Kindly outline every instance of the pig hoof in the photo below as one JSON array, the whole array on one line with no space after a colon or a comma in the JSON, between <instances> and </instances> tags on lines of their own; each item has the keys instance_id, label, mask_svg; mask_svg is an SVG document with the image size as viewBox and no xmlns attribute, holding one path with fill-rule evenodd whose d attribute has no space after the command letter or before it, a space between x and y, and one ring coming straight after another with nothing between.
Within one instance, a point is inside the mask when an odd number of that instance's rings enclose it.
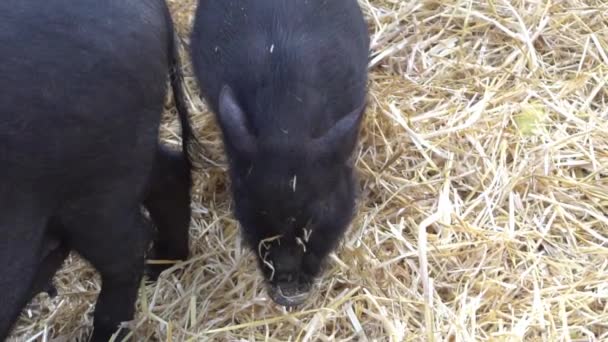
<instances>
[{"instance_id":1,"label":"pig hoof","mask_svg":"<svg viewBox=\"0 0 608 342\"><path fill-rule=\"evenodd\" d=\"M43 291L44 292L51 298L55 298L58 294L58 292L54 284L50 283L49 283Z\"/></svg>"}]
</instances>

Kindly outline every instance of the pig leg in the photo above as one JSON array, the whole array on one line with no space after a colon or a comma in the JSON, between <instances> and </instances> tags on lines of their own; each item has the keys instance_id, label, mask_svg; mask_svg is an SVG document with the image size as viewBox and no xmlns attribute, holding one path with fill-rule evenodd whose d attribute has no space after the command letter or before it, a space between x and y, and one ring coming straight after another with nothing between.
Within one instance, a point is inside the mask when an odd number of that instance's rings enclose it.
<instances>
[{"instance_id":1,"label":"pig leg","mask_svg":"<svg viewBox=\"0 0 608 342\"><path fill-rule=\"evenodd\" d=\"M149 212L157 231L154 239L152 252L148 259L169 261L186 260L189 255L189 227L191 215L190 200L190 191L192 183L190 165L182 153L168 150L159 145L153 173L149 186L148 195L143 203ZM160 274L172 264L152 264L147 266L146 273L151 280L156 280Z\"/></svg>"},{"instance_id":2,"label":"pig leg","mask_svg":"<svg viewBox=\"0 0 608 342\"><path fill-rule=\"evenodd\" d=\"M12 209L4 207L8 210L0 214L0 341L4 341L10 332L12 326L29 300L29 289L36 274L39 261L38 249L41 244L45 226L42 218L29 211L17 217Z\"/></svg>"},{"instance_id":3,"label":"pig leg","mask_svg":"<svg viewBox=\"0 0 608 342\"><path fill-rule=\"evenodd\" d=\"M30 299L42 292L46 292L49 296L53 297L57 295L57 291L52 281L55 274L63 264L64 261L67 257L70 251L65 244L61 243L54 247L45 254L43 259L38 266L37 272L33 281L30 294Z\"/></svg>"},{"instance_id":4,"label":"pig leg","mask_svg":"<svg viewBox=\"0 0 608 342\"><path fill-rule=\"evenodd\" d=\"M107 341L118 329L120 323L133 319L138 290L143 273L145 249L149 241L149 236L151 228L143 217L138 202L123 207L124 202L120 201L120 194L113 194L101 202L92 203L87 201L78 202L80 206L70 215L66 213L66 219L62 219L66 226L70 239L69 244L93 265L100 274L102 282L101 290L97 300L94 315L94 326L91 340L95 342ZM122 329L119 335L119 340L123 339L127 332Z\"/></svg>"}]
</instances>

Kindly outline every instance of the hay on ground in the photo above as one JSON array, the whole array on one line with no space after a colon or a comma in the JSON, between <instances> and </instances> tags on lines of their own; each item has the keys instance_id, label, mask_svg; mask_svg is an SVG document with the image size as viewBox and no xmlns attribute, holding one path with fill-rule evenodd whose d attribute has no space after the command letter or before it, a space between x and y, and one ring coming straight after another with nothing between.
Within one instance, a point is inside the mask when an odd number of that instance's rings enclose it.
<instances>
[{"instance_id":1,"label":"hay on ground","mask_svg":"<svg viewBox=\"0 0 608 342\"><path fill-rule=\"evenodd\" d=\"M444 0L360 0L372 33L370 104L357 154L362 195L356 220L319 283L315 296L302 308L289 313L273 304L266 294L252 253L242 247L231 211L219 133L197 90L189 63L184 66L196 132L216 166L205 167L196 177L193 224L191 230L193 258L165 273L157 283L142 287L134 326L137 340L184 341L333 341L353 339L360 341L521 341L608 341L608 4L603 0L518 1ZM19 340L46 341L54 336L67 341L88 334L99 281L87 264L73 256L56 278L60 295L52 300L41 294L27 308L12 335ZM171 7L186 46L195 0L171 0ZM179 144L179 126L169 107L161 136L168 144Z\"/></svg>"}]
</instances>

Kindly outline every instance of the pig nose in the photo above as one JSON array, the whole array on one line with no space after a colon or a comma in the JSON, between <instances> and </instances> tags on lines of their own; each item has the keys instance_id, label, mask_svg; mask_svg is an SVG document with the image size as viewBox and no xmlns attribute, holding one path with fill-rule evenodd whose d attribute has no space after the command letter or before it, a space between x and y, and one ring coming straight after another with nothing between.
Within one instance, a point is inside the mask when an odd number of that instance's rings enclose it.
<instances>
[{"instance_id":1,"label":"pig nose","mask_svg":"<svg viewBox=\"0 0 608 342\"><path fill-rule=\"evenodd\" d=\"M288 285L285 284L281 285L271 285L269 289L269 293L272 300L276 303L283 306L288 307L295 307L300 305L304 303L310 294L310 286L307 284L290 284Z\"/></svg>"},{"instance_id":2,"label":"pig nose","mask_svg":"<svg viewBox=\"0 0 608 342\"><path fill-rule=\"evenodd\" d=\"M276 279L279 284L284 283L291 283L297 280L297 274L293 272L283 272L279 271L278 273L277 271L277 279Z\"/></svg>"},{"instance_id":3,"label":"pig nose","mask_svg":"<svg viewBox=\"0 0 608 342\"><path fill-rule=\"evenodd\" d=\"M274 281L270 286L270 296L277 304L289 307L297 306L303 303L308 297L310 288L310 284L303 277L301 264L302 256L294 253L292 249L285 251L280 251L273 259L276 273Z\"/></svg>"},{"instance_id":4,"label":"pig nose","mask_svg":"<svg viewBox=\"0 0 608 342\"><path fill-rule=\"evenodd\" d=\"M301 267L302 256L300 252L297 248L290 245L283 245L271 251L272 255L272 259L276 272L281 273L290 273L297 272Z\"/></svg>"},{"instance_id":5,"label":"pig nose","mask_svg":"<svg viewBox=\"0 0 608 342\"><path fill-rule=\"evenodd\" d=\"M289 275L291 276L296 273L300 265L297 258L293 256L281 255L275 259L275 269L278 275Z\"/></svg>"}]
</instances>

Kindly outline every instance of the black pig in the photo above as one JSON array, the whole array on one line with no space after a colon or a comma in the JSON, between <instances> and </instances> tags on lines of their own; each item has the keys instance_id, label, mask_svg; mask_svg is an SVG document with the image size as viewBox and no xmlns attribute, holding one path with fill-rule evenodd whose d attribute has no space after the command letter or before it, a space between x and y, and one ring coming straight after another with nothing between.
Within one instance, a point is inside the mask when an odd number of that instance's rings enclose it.
<instances>
[{"instance_id":1,"label":"black pig","mask_svg":"<svg viewBox=\"0 0 608 342\"><path fill-rule=\"evenodd\" d=\"M277 304L294 307L305 300L325 258L335 247L352 219L356 199L351 156L357 142L358 132L366 104L369 33L360 8L355 0L199 0L191 42L191 51L195 72L204 97L217 118L222 131L229 162L236 217L240 222L245 239L258 256L259 264L270 286L270 295Z\"/></svg>"},{"instance_id":2,"label":"black pig","mask_svg":"<svg viewBox=\"0 0 608 342\"><path fill-rule=\"evenodd\" d=\"M91 262L101 275L102 287L95 309L92 341L107 341L120 322L132 319L138 286L144 270L144 259L150 241L154 239L153 258L182 259L188 257L188 228L190 220L191 163L187 153L191 132L182 93L172 22L165 2L161 0L58 0L48 1L26 0L1 0L0 8L0 340L4 340L25 304L38 292L47 290L53 276L71 250L75 250ZM169 150L158 143L159 126L167 90L167 77L169 73L182 127L184 148L179 152ZM147 209L157 230L157 236L141 213L142 205ZM153 276L162 269L151 269Z\"/></svg>"}]
</instances>

